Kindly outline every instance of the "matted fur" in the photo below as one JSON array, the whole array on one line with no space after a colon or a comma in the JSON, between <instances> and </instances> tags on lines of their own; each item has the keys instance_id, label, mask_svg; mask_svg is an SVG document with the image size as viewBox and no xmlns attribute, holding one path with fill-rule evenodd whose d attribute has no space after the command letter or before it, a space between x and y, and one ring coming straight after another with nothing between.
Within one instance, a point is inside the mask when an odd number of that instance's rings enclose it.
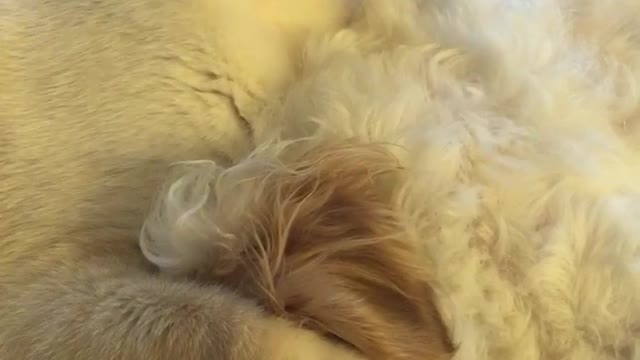
<instances>
[{"instance_id":1,"label":"matted fur","mask_svg":"<svg viewBox=\"0 0 640 360\"><path fill-rule=\"evenodd\" d=\"M381 145L342 143L304 148L301 141L282 146L266 146L237 166L217 171L214 164L184 164L190 169L172 183L158 200L143 231L141 246L148 258L165 270L191 274L202 281L223 283L261 301L271 311L324 333L328 333L357 348L371 359L444 359L449 352L446 336L432 298L428 272L421 266L417 248L408 240L394 209L394 192L392 186L405 175L396 158Z\"/></svg>"}]
</instances>

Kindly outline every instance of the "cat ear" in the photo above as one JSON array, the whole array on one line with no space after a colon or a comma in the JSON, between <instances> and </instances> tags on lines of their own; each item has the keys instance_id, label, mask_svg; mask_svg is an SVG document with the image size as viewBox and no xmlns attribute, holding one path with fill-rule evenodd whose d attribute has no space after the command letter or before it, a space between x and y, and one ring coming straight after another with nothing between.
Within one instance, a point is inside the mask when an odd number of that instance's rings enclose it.
<instances>
[{"instance_id":1,"label":"cat ear","mask_svg":"<svg viewBox=\"0 0 640 360\"><path fill-rule=\"evenodd\" d=\"M382 145L331 144L312 146L300 151L293 150L272 159L273 165L252 181L250 205L244 207L247 211L228 223L246 246L238 258L237 272L221 279L211 275L212 280L236 288L241 285L247 296L258 299L268 309L277 314L337 337L373 358L439 358L448 351L435 306L424 264L420 262L419 252L403 233L402 223L394 208L394 187L402 181L403 171L397 159ZM228 207L223 201L217 206Z\"/></svg>"},{"instance_id":2,"label":"cat ear","mask_svg":"<svg viewBox=\"0 0 640 360\"><path fill-rule=\"evenodd\" d=\"M440 358L448 349L429 283L430 279L417 249L405 233L394 202L396 186L402 182L404 171L395 157L381 144L327 144L310 141L302 141L285 146L279 143L259 149L247 159L227 169L220 169L212 163L203 162L184 168L161 192L145 224L139 243L147 259L169 273L191 273L201 280L229 286L256 300L274 313L337 337L373 358Z\"/></svg>"}]
</instances>

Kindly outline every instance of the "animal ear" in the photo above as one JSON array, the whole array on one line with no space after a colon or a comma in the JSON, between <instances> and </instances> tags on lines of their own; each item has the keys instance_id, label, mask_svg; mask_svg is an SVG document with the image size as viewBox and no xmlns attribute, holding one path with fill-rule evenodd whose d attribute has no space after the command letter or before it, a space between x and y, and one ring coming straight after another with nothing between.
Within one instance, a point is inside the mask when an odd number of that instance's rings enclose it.
<instances>
[{"instance_id":1,"label":"animal ear","mask_svg":"<svg viewBox=\"0 0 640 360\"><path fill-rule=\"evenodd\" d=\"M345 144L314 148L308 152L280 156L280 162L252 181L250 201L243 200L245 212L226 226L243 245L235 270L221 276L215 264L204 273L227 285L237 287L275 313L342 340L374 358L394 359L415 358L437 359L448 353L447 341L434 305L428 276L415 248L407 239L393 206L394 185L402 181L403 171L396 159L381 145Z\"/></svg>"},{"instance_id":2,"label":"animal ear","mask_svg":"<svg viewBox=\"0 0 640 360\"><path fill-rule=\"evenodd\" d=\"M179 166L179 172L161 192L145 224L140 243L146 257L165 271L193 276L195 280L225 285L261 302L263 306L276 314L348 343L373 359L440 358L447 355L450 349L437 311L434 305L429 276L413 243L409 241L394 205L395 189L403 182L404 172L394 156L382 145L338 144L309 144L268 146L255 152L251 157L228 169L222 169L209 162L190 163Z\"/></svg>"}]
</instances>

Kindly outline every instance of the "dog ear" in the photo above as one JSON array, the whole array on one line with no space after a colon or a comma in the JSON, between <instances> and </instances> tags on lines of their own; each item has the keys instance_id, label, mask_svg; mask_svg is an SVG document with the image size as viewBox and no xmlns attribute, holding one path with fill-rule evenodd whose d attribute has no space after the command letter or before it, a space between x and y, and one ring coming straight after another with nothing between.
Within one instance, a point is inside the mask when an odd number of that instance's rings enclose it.
<instances>
[{"instance_id":1,"label":"dog ear","mask_svg":"<svg viewBox=\"0 0 640 360\"><path fill-rule=\"evenodd\" d=\"M275 313L337 338L355 347L373 359L411 359L420 358L439 359L449 353L444 330L434 304L428 276L415 248L403 235L403 229L393 207L393 184L401 181L403 170L396 159L381 145L361 145L347 144L315 148L307 152L286 151L279 154L278 161L255 160L253 166L248 163L223 177L217 182L218 216L224 211L228 213L218 225L234 236L236 243L232 245L225 241L226 254L223 262L215 261L200 265L196 271L197 278L222 282L260 300L264 306Z\"/></svg>"}]
</instances>

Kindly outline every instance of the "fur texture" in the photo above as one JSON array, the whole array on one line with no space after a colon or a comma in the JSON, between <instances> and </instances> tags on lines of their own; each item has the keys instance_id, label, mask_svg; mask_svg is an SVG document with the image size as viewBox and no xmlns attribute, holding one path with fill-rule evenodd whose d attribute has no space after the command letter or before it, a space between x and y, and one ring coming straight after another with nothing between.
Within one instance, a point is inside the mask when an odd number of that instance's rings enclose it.
<instances>
[{"instance_id":1,"label":"fur texture","mask_svg":"<svg viewBox=\"0 0 640 360\"><path fill-rule=\"evenodd\" d=\"M448 353L448 344L434 304L428 274L419 261L415 247L405 241L406 235L396 215L393 190L388 187L403 177L403 172L395 158L383 146L342 143L304 148L304 141L263 145L248 159L229 169L218 168L214 163L201 162L178 165L179 180L171 181L147 221L141 237L141 247L147 258L164 270L177 275L186 274L206 283L221 283L234 287L249 297L258 299L273 312L301 323L322 333L328 333L354 346L373 359L443 359Z\"/></svg>"},{"instance_id":2,"label":"fur texture","mask_svg":"<svg viewBox=\"0 0 640 360\"><path fill-rule=\"evenodd\" d=\"M153 192L171 162L196 158L214 158L227 163L252 151L255 137L264 126L256 118L267 96L277 98L284 86L296 75L303 39L342 26L349 15L344 1L162 0L103 0L35 1L5 0L0 1L0 358L9 360L222 359L239 360L270 359L359 359L351 350L267 313L253 301L217 284L204 285L158 274L142 256L136 240ZM282 13L295 14L295 19L283 17Z\"/></svg>"},{"instance_id":3,"label":"fur texture","mask_svg":"<svg viewBox=\"0 0 640 360\"><path fill-rule=\"evenodd\" d=\"M380 144L406 169L401 176L386 181L382 193L390 195L391 215L407 246L420 248L422 270L426 272L459 360L519 359L530 360L636 360L640 355L640 227L640 167L637 140L640 109L637 88L640 83L640 3L636 1L556 0L503 0L395 1L368 1L362 16L351 28L308 45L303 72L283 102L274 103L266 113L277 144L303 138L298 154L322 153L331 144ZM205 176L178 188L193 194L178 201L164 193L152 215L168 206L177 212L162 221L147 223L147 230L182 231L177 238L143 237L143 243L153 244L155 260L161 268L194 271L220 244L237 244L236 253L254 238L237 235L255 232L254 225L274 227L287 210L276 205L281 198L271 193L286 185L270 181L271 167L297 170L285 157L259 163L269 169L241 177L258 188L218 187L211 194L234 193L242 198L235 204L217 208L217 203L207 203L209 184L222 184L208 168L187 172L182 179ZM344 162L349 174L364 174L380 165L374 158L358 163ZM385 220L372 215L357 220L345 215L345 220L372 229L385 224ZM322 299L316 289L292 281L296 288L274 291L281 294L298 293ZM236 204L257 204L232 227ZM359 178L351 181L354 197L379 188L374 184L358 189ZM399 282L421 275L394 274L382 274L384 281ZM202 235L194 249L188 243L177 253L175 244L195 237ZM206 270L212 273L224 268L216 254ZM227 171L234 174L255 161L252 157ZM352 148L365 160L369 147ZM283 258L266 250L266 262ZM344 183L342 178L331 178L336 190ZM326 316L324 325L337 326L337 321ZM377 266L356 261L356 265L375 270ZM281 280L278 273L260 284ZM387 260L386 253L377 248L375 255ZM184 254L202 254L198 261ZM352 270L346 269L339 274L348 278ZM159 259L171 259L170 268ZM339 154L341 146L328 151ZM394 309L391 303L380 312ZM303 192L313 199L314 191ZM341 243L333 237L328 244ZM243 223L249 228L238 232Z\"/></svg>"}]
</instances>

